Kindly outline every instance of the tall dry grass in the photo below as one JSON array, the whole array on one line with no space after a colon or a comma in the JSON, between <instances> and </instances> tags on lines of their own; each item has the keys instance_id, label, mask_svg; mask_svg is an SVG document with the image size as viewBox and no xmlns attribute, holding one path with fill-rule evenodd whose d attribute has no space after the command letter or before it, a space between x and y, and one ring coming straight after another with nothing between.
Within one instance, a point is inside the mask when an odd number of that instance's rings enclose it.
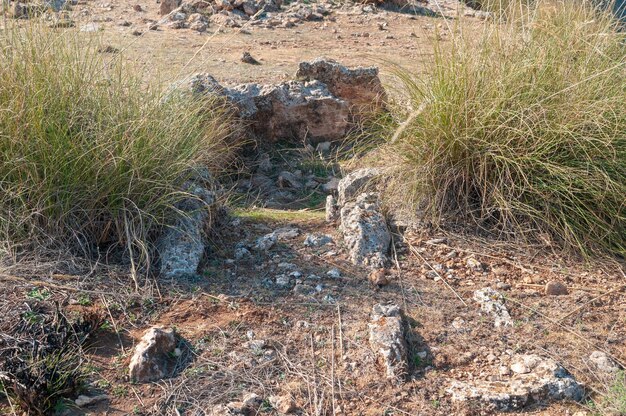
<instances>
[{"instance_id":1,"label":"tall dry grass","mask_svg":"<svg viewBox=\"0 0 626 416\"><path fill-rule=\"evenodd\" d=\"M431 76L423 79L403 71L399 75L414 109L422 108L410 116L409 121L389 147L397 164L395 194L402 196L395 201L424 209L436 221L445 216L461 218L481 228L517 237L530 238L545 234L564 246L584 252L601 251L621 255L626 254L626 48L624 33L619 32L613 16L584 2L556 1L540 3L515 18L487 23L481 35L461 20L453 30L452 43L438 43L429 66Z\"/></svg>"},{"instance_id":2,"label":"tall dry grass","mask_svg":"<svg viewBox=\"0 0 626 416\"><path fill-rule=\"evenodd\" d=\"M228 120L219 103L206 99L192 99L183 95L170 95L166 100L159 85L145 80L130 66L123 64L120 56L98 53L98 41L75 31L52 32L36 24L21 27L8 23L0 33L0 240L10 242L14 250L33 246L44 240L90 253L96 250L130 250L147 256L154 237L162 227L172 224L179 213L175 205L186 196L179 188L197 167L206 166L215 171L223 167L231 153L227 144Z\"/></svg>"}]
</instances>

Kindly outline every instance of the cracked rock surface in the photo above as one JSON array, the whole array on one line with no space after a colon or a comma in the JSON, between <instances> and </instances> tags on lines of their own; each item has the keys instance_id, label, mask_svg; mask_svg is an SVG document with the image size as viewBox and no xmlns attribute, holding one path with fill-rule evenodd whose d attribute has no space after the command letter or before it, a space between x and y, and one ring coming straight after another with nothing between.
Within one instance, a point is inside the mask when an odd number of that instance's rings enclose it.
<instances>
[{"instance_id":1,"label":"cracked rock surface","mask_svg":"<svg viewBox=\"0 0 626 416\"><path fill-rule=\"evenodd\" d=\"M480 381L468 382L454 381L447 390L455 401L478 401L502 411L517 410L531 404L563 400L580 401L585 397L584 387L580 384L562 367L552 359L533 354L529 355L520 355L513 357L510 367L511 376L494 381Z\"/></svg>"}]
</instances>

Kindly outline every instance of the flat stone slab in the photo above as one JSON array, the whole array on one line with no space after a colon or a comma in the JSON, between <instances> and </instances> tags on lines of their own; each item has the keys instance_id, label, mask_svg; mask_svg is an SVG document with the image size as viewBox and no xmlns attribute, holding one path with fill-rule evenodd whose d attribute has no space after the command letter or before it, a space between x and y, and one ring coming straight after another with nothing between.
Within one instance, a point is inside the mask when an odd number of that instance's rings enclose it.
<instances>
[{"instance_id":1,"label":"flat stone slab","mask_svg":"<svg viewBox=\"0 0 626 416\"><path fill-rule=\"evenodd\" d=\"M551 359L532 354L514 356L510 365L511 375L502 377L496 381L479 381L467 382L455 381L446 389L454 401L468 401L479 402L502 411L508 411L517 410L532 404L564 400L581 401L585 395L585 388L560 365Z\"/></svg>"}]
</instances>

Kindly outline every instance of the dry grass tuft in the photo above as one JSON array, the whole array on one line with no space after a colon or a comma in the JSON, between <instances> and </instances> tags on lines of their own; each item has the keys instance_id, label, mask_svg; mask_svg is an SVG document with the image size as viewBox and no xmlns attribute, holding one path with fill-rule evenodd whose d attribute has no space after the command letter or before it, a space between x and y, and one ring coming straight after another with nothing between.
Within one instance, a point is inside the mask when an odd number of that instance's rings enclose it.
<instances>
[{"instance_id":1,"label":"dry grass tuft","mask_svg":"<svg viewBox=\"0 0 626 416\"><path fill-rule=\"evenodd\" d=\"M85 254L119 249L141 254L142 260L147 260L155 234L164 226L170 225L179 213L175 207L180 200L187 197L180 187L196 168L207 166L214 172L224 167L230 153L226 140L228 125L224 111L217 102L173 95L164 100L162 90L158 85L148 83L121 61L121 56L98 53L98 43L69 29L59 34L35 24L25 27L8 24L0 33L0 204L0 240L11 242L11 250L20 250L50 239L63 247L77 248Z\"/></svg>"},{"instance_id":2,"label":"dry grass tuft","mask_svg":"<svg viewBox=\"0 0 626 416\"><path fill-rule=\"evenodd\" d=\"M421 108L390 147L397 164L395 193L406 206L423 208L437 221L451 213L482 228L512 236L534 239L540 235L584 253L600 251L621 255L626 254L626 73L625 35L619 31L611 15L584 3L559 1L536 6L519 18L487 24L482 35L477 40L473 31L466 31L463 21L455 28L452 45L437 43L429 79L420 79L405 71L399 74L414 108Z\"/></svg>"}]
</instances>

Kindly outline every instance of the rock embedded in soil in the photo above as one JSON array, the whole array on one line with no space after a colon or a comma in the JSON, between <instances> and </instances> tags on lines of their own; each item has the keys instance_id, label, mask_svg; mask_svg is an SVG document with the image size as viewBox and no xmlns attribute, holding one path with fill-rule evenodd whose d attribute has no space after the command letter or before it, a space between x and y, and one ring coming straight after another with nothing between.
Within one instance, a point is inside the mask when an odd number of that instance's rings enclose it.
<instances>
[{"instance_id":1,"label":"rock embedded in soil","mask_svg":"<svg viewBox=\"0 0 626 416\"><path fill-rule=\"evenodd\" d=\"M286 395L284 396L270 396L269 401L273 408L277 410L281 414L290 414L294 413L297 409L297 407L295 403L291 397Z\"/></svg>"},{"instance_id":2,"label":"rock embedded in soil","mask_svg":"<svg viewBox=\"0 0 626 416\"><path fill-rule=\"evenodd\" d=\"M377 194L366 193L360 195L354 203L347 203L341 208L340 215L341 222L340 227L346 245L349 251L350 259L355 265L376 269L384 267L388 260L387 255L391 240L391 234L387 226L386 221L381 212Z\"/></svg>"},{"instance_id":3,"label":"rock embedded in soil","mask_svg":"<svg viewBox=\"0 0 626 416\"><path fill-rule=\"evenodd\" d=\"M337 186L338 196L337 204L340 208L348 202L353 200L362 193L372 191L374 181L381 173L379 169L375 168L364 168L353 171L340 180Z\"/></svg>"},{"instance_id":4,"label":"rock embedded in soil","mask_svg":"<svg viewBox=\"0 0 626 416\"><path fill-rule=\"evenodd\" d=\"M476 290L473 296L474 300L480 304L481 310L493 316L494 320L494 324L496 328L500 328L509 326L513 326L513 321L504 303L504 297L497 291L491 288L483 288L485 289Z\"/></svg>"},{"instance_id":5,"label":"rock embedded in soil","mask_svg":"<svg viewBox=\"0 0 626 416\"><path fill-rule=\"evenodd\" d=\"M77 399L74 401L77 407L84 407L89 406L98 402L108 400L108 396L106 394L102 394L102 395L91 396L83 395L79 395Z\"/></svg>"},{"instance_id":6,"label":"rock embedded in soil","mask_svg":"<svg viewBox=\"0 0 626 416\"><path fill-rule=\"evenodd\" d=\"M336 204L335 199L333 195L328 195L326 199L325 210L325 220L328 222L335 222L339 217L339 211Z\"/></svg>"},{"instance_id":7,"label":"rock embedded in soil","mask_svg":"<svg viewBox=\"0 0 626 416\"><path fill-rule=\"evenodd\" d=\"M589 357L589 361L592 363L596 370L606 374L612 374L616 373L620 370L620 366L606 353L602 351L593 351Z\"/></svg>"},{"instance_id":8,"label":"rock embedded in soil","mask_svg":"<svg viewBox=\"0 0 626 416\"><path fill-rule=\"evenodd\" d=\"M168 278L177 278L196 274L199 265L205 253L205 240L204 231L210 221L209 207L215 204L216 196L214 192L208 189L208 181L200 176L184 184L183 189L192 196L178 203L177 208L184 214L179 216L173 226L166 228L157 241L160 263L160 271L162 276Z\"/></svg>"},{"instance_id":9,"label":"rock embedded in soil","mask_svg":"<svg viewBox=\"0 0 626 416\"><path fill-rule=\"evenodd\" d=\"M247 51L243 53L241 58L241 62L252 65L261 65L261 63L256 59L248 52Z\"/></svg>"},{"instance_id":10,"label":"rock embedded in soil","mask_svg":"<svg viewBox=\"0 0 626 416\"><path fill-rule=\"evenodd\" d=\"M303 243L304 246L309 247L316 247L318 248L333 243L333 239L331 236L322 234L307 234Z\"/></svg>"},{"instance_id":11,"label":"rock embedded in soil","mask_svg":"<svg viewBox=\"0 0 626 416\"><path fill-rule=\"evenodd\" d=\"M175 331L171 328L153 327L146 332L139 343L135 348L129 367L130 380L142 383L160 380L168 375L170 354L173 354L176 348L176 340Z\"/></svg>"},{"instance_id":12,"label":"rock embedded in soil","mask_svg":"<svg viewBox=\"0 0 626 416\"><path fill-rule=\"evenodd\" d=\"M498 381L486 381L480 380L468 382L460 381L454 381L447 389L454 401L480 402L501 411L509 411L518 410L532 404L545 404L552 401L564 400L581 401L585 395L584 387L575 380L566 370L553 360L535 355L519 355L512 358L511 372L499 369L502 378Z\"/></svg>"},{"instance_id":13,"label":"rock embedded in soil","mask_svg":"<svg viewBox=\"0 0 626 416\"><path fill-rule=\"evenodd\" d=\"M278 240L277 235L273 232L258 238L255 243L253 249L258 252L266 252L270 250L274 246Z\"/></svg>"},{"instance_id":14,"label":"rock embedded in soil","mask_svg":"<svg viewBox=\"0 0 626 416\"><path fill-rule=\"evenodd\" d=\"M558 281L551 281L546 284L545 289L545 294L551 296L560 296L569 294L567 286L562 283Z\"/></svg>"},{"instance_id":15,"label":"rock embedded in soil","mask_svg":"<svg viewBox=\"0 0 626 416\"><path fill-rule=\"evenodd\" d=\"M404 325L400 307L394 304L377 304L372 308L371 319L369 326L369 341L372 348L377 354L385 370L386 377L398 383L404 381L407 375L408 364L407 361L407 345L404 332Z\"/></svg>"}]
</instances>

